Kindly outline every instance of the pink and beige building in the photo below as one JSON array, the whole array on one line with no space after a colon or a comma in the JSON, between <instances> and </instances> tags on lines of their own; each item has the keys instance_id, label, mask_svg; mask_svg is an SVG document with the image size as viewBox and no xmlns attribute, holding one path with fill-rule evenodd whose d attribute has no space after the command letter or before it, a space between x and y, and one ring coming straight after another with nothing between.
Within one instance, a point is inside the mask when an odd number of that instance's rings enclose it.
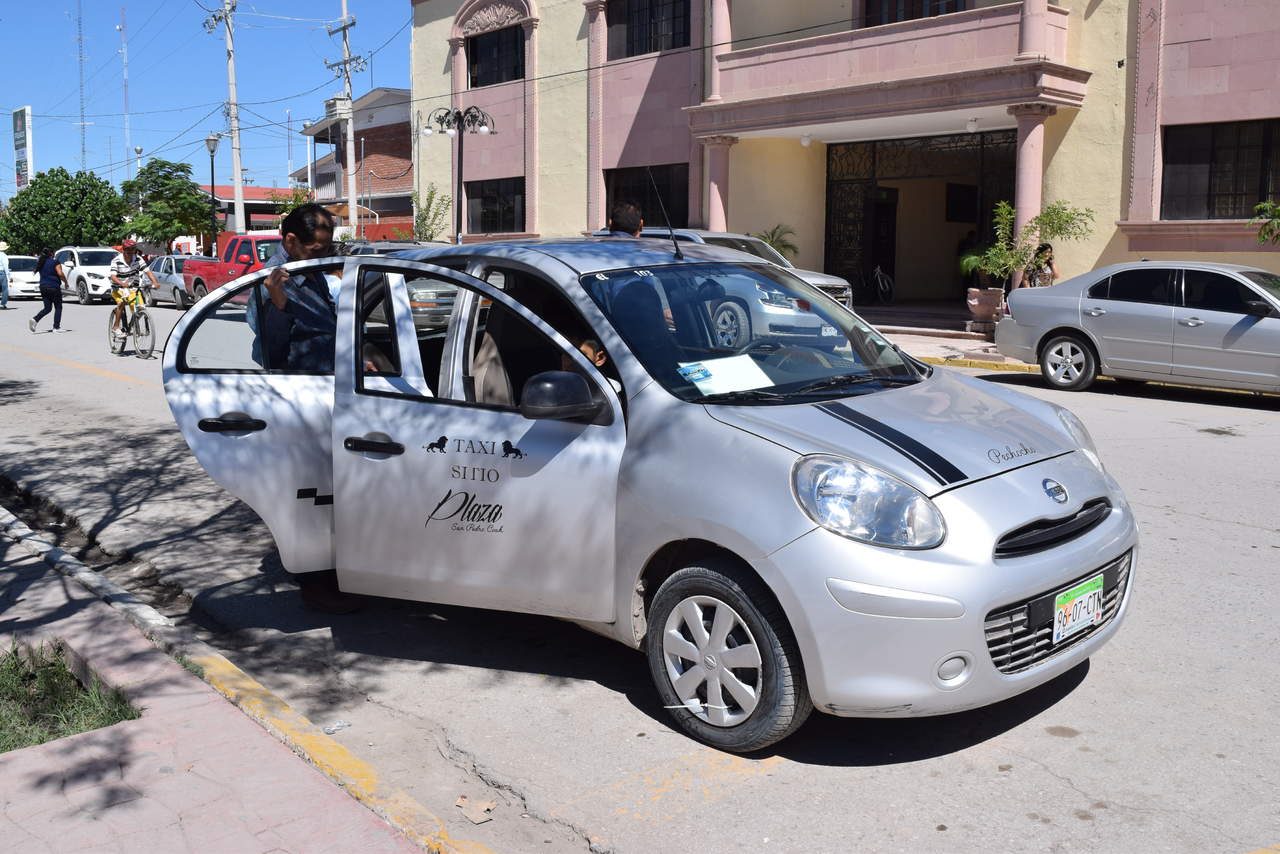
<instances>
[{"instance_id":1,"label":"pink and beige building","mask_svg":"<svg viewBox=\"0 0 1280 854\"><path fill-rule=\"evenodd\" d=\"M1247 221L1257 200L1280 197L1280 17L1276 0L1036 0L1006 3L983 0L413 0L412 125L420 127L434 108L478 106L493 117L494 134L466 138L463 205L469 234L569 235L602 227L613 199L636 199L650 222L660 222L659 195L675 225L741 232L762 231L782 222L796 231L797 265L855 278L880 265L895 276L902 299L945 299L960 294L957 250L989 235L991 207L1002 198L1015 204L1021 222L1055 199L1094 210L1093 236L1058 248L1059 264L1066 276L1119 260L1174 257L1231 260L1280 270L1280 254L1258 247ZM418 190L432 182L452 194L456 176L455 139L416 134Z\"/></svg>"}]
</instances>

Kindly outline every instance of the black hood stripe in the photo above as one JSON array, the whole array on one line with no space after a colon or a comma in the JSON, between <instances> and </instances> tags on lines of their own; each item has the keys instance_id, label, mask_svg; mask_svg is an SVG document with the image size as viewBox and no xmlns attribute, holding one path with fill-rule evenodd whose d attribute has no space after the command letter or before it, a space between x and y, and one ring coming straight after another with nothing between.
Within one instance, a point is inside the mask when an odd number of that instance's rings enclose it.
<instances>
[{"instance_id":1,"label":"black hood stripe","mask_svg":"<svg viewBox=\"0 0 1280 854\"><path fill-rule=\"evenodd\" d=\"M925 445L885 424L842 403L817 404L818 408L835 418L858 429L897 450L925 471L943 486L953 484L969 479L960 469Z\"/></svg>"}]
</instances>

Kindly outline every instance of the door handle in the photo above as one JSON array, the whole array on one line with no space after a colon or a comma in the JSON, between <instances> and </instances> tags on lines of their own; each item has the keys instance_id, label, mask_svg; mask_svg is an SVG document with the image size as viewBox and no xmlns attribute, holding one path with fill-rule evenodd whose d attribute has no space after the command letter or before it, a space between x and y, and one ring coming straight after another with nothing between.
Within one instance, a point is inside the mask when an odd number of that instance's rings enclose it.
<instances>
[{"instance_id":1,"label":"door handle","mask_svg":"<svg viewBox=\"0 0 1280 854\"><path fill-rule=\"evenodd\" d=\"M266 422L260 419L250 418L235 418L220 417L200 419L197 425L201 431L210 433L227 432L248 432L265 430L267 426Z\"/></svg>"},{"instance_id":2,"label":"door handle","mask_svg":"<svg viewBox=\"0 0 1280 854\"><path fill-rule=\"evenodd\" d=\"M395 455L403 454L405 449L402 444L392 441L371 440L359 437L345 437L343 444L345 449L355 452L368 452Z\"/></svg>"},{"instance_id":3,"label":"door handle","mask_svg":"<svg viewBox=\"0 0 1280 854\"><path fill-rule=\"evenodd\" d=\"M1105 315L1107 311L1101 308L1094 307L1086 310L1087 314L1094 317Z\"/></svg>"},{"instance_id":4,"label":"door handle","mask_svg":"<svg viewBox=\"0 0 1280 854\"><path fill-rule=\"evenodd\" d=\"M1204 325L1205 321L1195 317L1179 320L1180 324L1190 327L1196 327Z\"/></svg>"}]
</instances>

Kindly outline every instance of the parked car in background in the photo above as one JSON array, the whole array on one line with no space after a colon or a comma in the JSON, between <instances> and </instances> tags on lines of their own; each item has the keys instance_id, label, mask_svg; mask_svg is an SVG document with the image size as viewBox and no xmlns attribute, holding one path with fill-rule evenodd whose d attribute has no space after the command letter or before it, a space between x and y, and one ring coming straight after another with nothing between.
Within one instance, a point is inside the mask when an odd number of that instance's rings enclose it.
<instances>
[{"instance_id":1,"label":"parked car in background","mask_svg":"<svg viewBox=\"0 0 1280 854\"><path fill-rule=\"evenodd\" d=\"M394 251L436 247L444 247L452 245L446 242L407 240L386 240L364 241L355 240L342 242L339 247L339 255L384 255Z\"/></svg>"},{"instance_id":2,"label":"parked car in background","mask_svg":"<svg viewBox=\"0 0 1280 854\"><path fill-rule=\"evenodd\" d=\"M180 309L185 309L194 302L186 290L183 274L184 266L187 261L193 259L212 261L217 259L188 255L161 255L152 260L149 266L156 277L159 286L147 290L148 305L154 305L161 302L171 303Z\"/></svg>"},{"instance_id":3,"label":"parked car in background","mask_svg":"<svg viewBox=\"0 0 1280 854\"><path fill-rule=\"evenodd\" d=\"M441 329L446 326L453 311L456 289L452 284L442 281L422 279L408 282L408 293L415 327L421 330ZM452 244L435 241L393 240L380 240L365 242L356 241L344 242L340 249L342 255L362 256L385 255L393 252L431 248L446 248Z\"/></svg>"},{"instance_id":4,"label":"parked car in background","mask_svg":"<svg viewBox=\"0 0 1280 854\"><path fill-rule=\"evenodd\" d=\"M37 258L25 255L8 255L9 275L9 297L39 297L38 281L39 277L36 267Z\"/></svg>"},{"instance_id":5,"label":"parked car in background","mask_svg":"<svg viewBox=\"0 0 1280 854\"><path fill-rule=\"evenodd\" d=\"M261 268L272 256L281 243L281 236L276 233L252 233L244 235L232 235L220 247L220 254L217 258L189 257L184 263L182 275L186 291L192 303L226 283Z\"/></svg>"},{"instance_id":6,"label":"parked car in background","mask_svg":"<svg viewBox=\"0 0 1280 854\"><path fill-rule=\"evenodd\" d=\"M64 296L75 296L81 305L87 305L99 300L106 301L113 286L110 280L111 264L119 254L118 250L109 246L87 247L64 246L55 252L54 258L62 266L65 279L62 289Z\"/></svg>"},{"instance_id":7,"label":"parked car in background","mask_svg":"<svg viewBox=\"0 0 1280 854\"><path fill-rule=\"evenodd\" d=\"M996 345L1002 354L1038 365L1049 385L1066 390L1084 390L1100 373L1117 378L1280 392L1280 275L1256 268L1208 262L1133 262L1104 267L1051 287L1016 289L1008 296L1009 313L996 327Z\"/></svg>"},{"instance_id":8,"label":"parked car in background","mask_svg":"<svg viewBox=\"0 0 1280 854\"><path fill-rule=\"evenodd\" d=\"M796 268L787 258L761 239L749 235L684 228L670 230L663 228L649 227L642 230L640 237L651 238L669 238L673 230L676 239L726 247L750 254L785 268L804 281L823 291L846 307L852 307L852 290L849 282L841 277L815 271Z\"/></svg>"}]
</instances>

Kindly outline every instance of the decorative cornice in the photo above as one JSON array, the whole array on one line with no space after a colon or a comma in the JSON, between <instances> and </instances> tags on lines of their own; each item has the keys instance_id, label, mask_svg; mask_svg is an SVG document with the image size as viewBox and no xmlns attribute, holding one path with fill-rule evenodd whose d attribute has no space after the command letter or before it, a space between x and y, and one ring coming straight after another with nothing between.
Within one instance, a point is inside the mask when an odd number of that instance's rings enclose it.
<instances>
[{"instance_id":1,"label":"decorative cornice","mask_svg":"<svg viewBox=\"0 0 1280 854\"><path fill-rule=\"evenodd\" d=\"M699 142L705 146L710 147L715 147L719 146L726 147L734 145L739 141L739 137L728 135L713 135L699 138Z\"/></svg>"},{"instance_id":2,"label":"decorative cornice","mask_svg":"<svg viewBox=\"0 0 1280 854\"><path fill-rule=\"evenodd\" d=\"M589 13L599 13L605 11L607 0L584 0L583 5Z\"/></svg>"},{"instance_id":3,"label":"decorative cornice","mask_svg":"<svg viewBox=\"0 0 1280 854\"><path fill-rule=\"evenodd\" d=\"M1007 113L1015 118L1030 117L1037 117L1043 120L1056 114L1057 110L1056 106L1049 104L1036 102L1012 105L1007 108Z\"/></svg>"},{"instance_id":4,"label":"decorative cornice","mask_svg":"<svg viewBox=\"0 0 1280 854\"><path fill-rule=\"evenodd\" d=\"M472 37L520 23L526 16L522 10L502 0L495 0L492 3L477 10L464 20L460 20L458 29L463 37Z\"/></svg>"}]
</instances>

